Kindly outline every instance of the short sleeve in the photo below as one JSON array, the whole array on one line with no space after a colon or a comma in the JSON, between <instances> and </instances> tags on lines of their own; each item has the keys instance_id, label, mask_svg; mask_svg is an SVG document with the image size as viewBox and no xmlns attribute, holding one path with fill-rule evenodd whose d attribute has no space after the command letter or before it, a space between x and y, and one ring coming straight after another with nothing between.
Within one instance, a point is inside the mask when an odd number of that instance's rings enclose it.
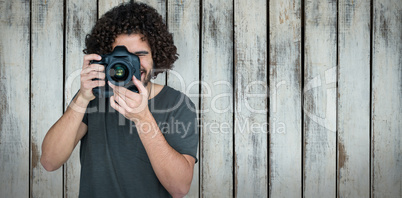
<instances>
[{"instance_id":1,"label":"short sleeve","mask_svg":"<svg viewBox=\"0 0 402 198\"><path fill-rule=\"evenodd\" d=\"M199 129L197 115L195 106L188 97L186 97L181 103L178 108L174 111L169 119L168 126L169 130L163 130L166 139L170 146L180 153L189 155L195 158L196 164L198 160L197 157L197 153L199 137Z\"/></svg>"}]
</instances>

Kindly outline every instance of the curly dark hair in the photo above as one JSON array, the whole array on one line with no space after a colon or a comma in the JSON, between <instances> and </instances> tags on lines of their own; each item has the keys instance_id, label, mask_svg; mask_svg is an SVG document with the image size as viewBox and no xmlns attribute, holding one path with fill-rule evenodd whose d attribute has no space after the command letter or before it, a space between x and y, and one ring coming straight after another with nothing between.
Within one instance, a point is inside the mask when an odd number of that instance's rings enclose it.
<instances>
[{"instance_id":1,"label":"curly dark hair","mask_svg":"<svg viewBox=\"0 0 402 198\"><path fill-rule=\"evenodd\" d=\"M118 35L125 34L141 34L145 37L141 39L147 40L150 46L153 58L154 66L154 75L161 73L166 69L170 69L173 67L173 63L178 59L177 49L174 44L172 34L168 32L167 27L163 21L162 16L153 8L145 4L131 1L132 2L120 4L107 12L97 21L90 34L86 35L85 43L86 47L83 51L86 54L105 54L113 52L112 45Z\"/></svg>"}]
</instances>

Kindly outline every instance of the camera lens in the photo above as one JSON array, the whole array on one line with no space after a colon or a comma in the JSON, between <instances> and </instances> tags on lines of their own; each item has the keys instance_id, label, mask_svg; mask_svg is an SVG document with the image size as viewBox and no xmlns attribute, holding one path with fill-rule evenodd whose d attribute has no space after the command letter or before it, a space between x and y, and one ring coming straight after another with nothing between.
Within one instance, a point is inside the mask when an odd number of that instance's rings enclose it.
<instances>
[{"instance_id":1,"label":"camera lens","mask_svg":"<svg viewBox=\"0 0 402 198\"><path fill-rule=\"evenodd\" d=\"M110 76L113 80L117 82L124 81L126 80L129 74L129 72L127 66L119 63L113 65L109 72Z\"/></svg>"}]
</instances>

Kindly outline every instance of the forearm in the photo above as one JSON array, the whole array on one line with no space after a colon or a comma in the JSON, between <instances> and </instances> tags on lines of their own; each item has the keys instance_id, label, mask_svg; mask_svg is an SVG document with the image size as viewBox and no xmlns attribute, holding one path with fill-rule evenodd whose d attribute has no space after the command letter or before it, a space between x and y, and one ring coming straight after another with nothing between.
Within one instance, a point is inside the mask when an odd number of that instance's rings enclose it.
<instances>
[{"instance_id":1,"label":"forearm","mask_svg":"<svg viewBox=\"0 0 402 198\"><path fill-rule=\"evenodd\" d=\"M81 123L85 112L85 109L88 104L88 102L80 98L78 93L75 98L61 118L50 128L45 137L42 144L42 149L41 162L45 169L49 171L53 171L56 170L66 162L71 154L79 139L77 136L79 129Z\"/></svg>"},{"instance_id":2,"label":"forearm","mask_svg":"<svg viewBox=\"0 0 402 198\"><path fill-rule=\"evenodd\" d=\"M180 197L186 195L190 187L192 179L193 173L193 165L183 155L179 153L170 146L161 132L154 119L151 115L144 119L136 122L137 129L142 142L145 148L149 158L154 171L158 178L161 183L172 196L176 197Z\"/></svg>"}]
</instances>

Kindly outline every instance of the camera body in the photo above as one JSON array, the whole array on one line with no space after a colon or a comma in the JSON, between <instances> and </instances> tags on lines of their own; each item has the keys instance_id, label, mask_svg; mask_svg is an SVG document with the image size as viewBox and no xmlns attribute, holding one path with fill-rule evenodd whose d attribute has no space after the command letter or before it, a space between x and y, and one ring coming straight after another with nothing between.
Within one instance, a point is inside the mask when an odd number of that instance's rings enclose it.
<instances>
[{"instance_id":1,"label":"camera body","mask_svg":"<svg viewBox=\"0 0 402 198\"><path fill-rule=\"evenodd\" d=\"M122 86L134 92L138 92L137 87L133 84L132 79L133 74L137 79L141 80L140 71L140 62L138 56L129 52L125 46L116 46L113 51L113 52L109 54L101 55L102 59L99 61L92 60L89 64L101 64L105 66L105 77L106 84L102 87L97 87L93 88L93 94L97 97L109 97L113 95L113 90L107 85L108 81L117 86Z\"/></svg>"}]
</instances>

